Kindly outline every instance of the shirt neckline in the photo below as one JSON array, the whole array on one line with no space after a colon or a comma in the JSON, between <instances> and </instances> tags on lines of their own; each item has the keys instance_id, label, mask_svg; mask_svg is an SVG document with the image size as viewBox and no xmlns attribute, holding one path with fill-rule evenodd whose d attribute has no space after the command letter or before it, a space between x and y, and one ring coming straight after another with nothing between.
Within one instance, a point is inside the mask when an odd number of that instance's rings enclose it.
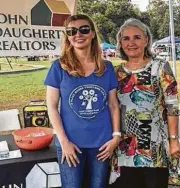
<instances>
[{"instance_id":1,"label":"shirt neckline","mask_svg":"<svg viewBox=\"0 0 180 188\"><path fill-rule=\"evenodd\" d=\"M132 70L125 67L125 63L122 64L122 66L125 71L125 72L130 73L138 73L143 71L149 67L152 63L152 60L148 62L145 66L141 68L136 70Z\"/></svg>"}]
</instances>

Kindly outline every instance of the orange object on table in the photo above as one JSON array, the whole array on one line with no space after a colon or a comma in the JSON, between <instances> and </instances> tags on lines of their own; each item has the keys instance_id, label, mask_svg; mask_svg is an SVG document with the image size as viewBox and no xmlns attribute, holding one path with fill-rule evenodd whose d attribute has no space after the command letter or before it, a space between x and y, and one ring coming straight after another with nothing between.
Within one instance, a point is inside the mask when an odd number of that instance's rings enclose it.
<instances>
[{"instance_id":1,"label":"orange object on table","mask_svg":"<svg viewBox=\"0 0 180 188\"><path fill-rule=\"evenodd\" d=\"M20 129L13 132L14 140L17 146L22 149L29 150L36 150L44 148L48 146L52 142L53 136L53 130L52 128L42 127L28 127L26 128Z\"/></svg>"}]
</instances>

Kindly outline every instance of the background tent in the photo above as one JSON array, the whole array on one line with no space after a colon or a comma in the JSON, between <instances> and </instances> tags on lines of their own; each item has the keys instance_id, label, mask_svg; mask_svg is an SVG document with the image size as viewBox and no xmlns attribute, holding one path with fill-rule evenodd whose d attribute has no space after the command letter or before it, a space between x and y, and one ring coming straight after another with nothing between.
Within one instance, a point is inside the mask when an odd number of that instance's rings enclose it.
<instances>
[{"instance_id":1,"label":"background tent","mask_svg":"<svg viewBox=\"0 0 180 188\"><path fill-rule=\"evenodd\" d=\"M167 37L166 37L162 39L155 42L156 45L162 45L165 44L163 45L167 44L171 44L171 37L169 36ZM175 38L175 43L178 44L179 43L180 45L180 38L176 37Z\"/></svg>"},{"instance_id":2,"label":"background tent","mask_svg":"<svg viewBox=\"0 0 180 188\"><path fill-rule=\"evenodd\" d=\"M100 44L102 50L109 49L116 49L116 46L106 42L104 42Z\"/></svg>"}]
</instances>

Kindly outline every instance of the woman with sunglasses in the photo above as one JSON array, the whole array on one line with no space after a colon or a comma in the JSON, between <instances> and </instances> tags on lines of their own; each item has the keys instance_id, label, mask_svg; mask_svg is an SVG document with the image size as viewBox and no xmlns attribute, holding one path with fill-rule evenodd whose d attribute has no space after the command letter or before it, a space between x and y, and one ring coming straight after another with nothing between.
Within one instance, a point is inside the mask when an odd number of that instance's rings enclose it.
<instances>
[{"instance_id":1,"label":"woman with sunglasses","mask_svg":"<svg viewBox=\"0 0 180 188\"><path fill-rule=\"evenodd\" d=\"M87 15L73 15L66 20L65 27L66 28L65 35L63 53L59 60L54 61L47 75L45 82L47 86L47 102L49 115L52 125L56 132L57 137L56 142L58 159L60 168L62 184L62 188L79 188L82 186L83 172L85 161L87 161L88 167L89 188L105 188L108 169L109 160L115 147L116 147L119 141L119 109L116 94L117 80L111 63L103 60L96 30L93 22ZM58 106L60 100L60 114L58 111Z\"/></svg>"}]
</instances>

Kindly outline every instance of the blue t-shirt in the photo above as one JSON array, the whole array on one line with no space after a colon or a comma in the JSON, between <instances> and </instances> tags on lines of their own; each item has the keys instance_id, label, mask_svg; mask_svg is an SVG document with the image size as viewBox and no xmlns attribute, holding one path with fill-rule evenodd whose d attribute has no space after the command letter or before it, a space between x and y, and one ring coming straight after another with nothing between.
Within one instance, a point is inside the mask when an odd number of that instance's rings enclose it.
<instances>
[{"instance_id":1,"label":"blue t-shirt","mask_svg":"<svg viewBox=\"0 0 180 188\"><path fill-rule=\"evenodd\" d=\"M72 76L66 71L61 67L59 60L55 60L52 64L45 80L45 85L51 86L59 89L61 99L60 110L60 114L65 132L69 140L73 143L82 148L94 148L102 146L104 143L112 138L112 126L111 122L110 111L107 102L108 98L108 94L110 90L117 88L117 80L112 64L109 62L105 62L106 70L102 76L98 76L94 73L93 73L86 77L81 76L77 77Z\"/></svg>"}]
</instances>

